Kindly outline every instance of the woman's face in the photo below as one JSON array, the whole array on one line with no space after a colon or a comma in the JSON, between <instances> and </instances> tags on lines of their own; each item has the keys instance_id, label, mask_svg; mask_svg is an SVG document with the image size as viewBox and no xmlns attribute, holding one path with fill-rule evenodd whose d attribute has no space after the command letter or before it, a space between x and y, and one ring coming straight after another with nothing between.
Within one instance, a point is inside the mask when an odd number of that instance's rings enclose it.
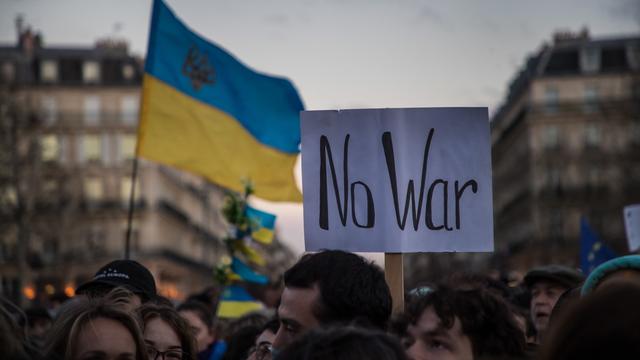
<instances>
[{"instance_id":1,"label":"woman's face","mask_svg":"<svg viewBox=\"0 0 640 360\"><path fill-rule=\"evenodd\" d=\"M187 321L194 332L196 338L198 350L200 352L204 351L214 340L214 336L212 332L196 313L196 312L189 310L183 310L179 312L182 317Z\"/></svg>"},{"instance_id":2,"label":"woman's face","mask_svg":"<svg viewBox=\"0 0 640 360\"><path fill-rule=\"evenodd\" d=\"M78 334L77 343L73 358L75 360L132 360L136 358L136 344L132 335L128 329L119 322L108 318L99 317L88 322L81 327Z\"/></svg>"},{"instance_id":3,"label":"woman's face","mask_svg":"<svg viewBox=\"0 0 640 360\"><path fill-rule=\"evenodd\" d=\"M183 351L179 337L170 325L160 318L153 318L146 323L144 333L144 338L147 349L149 360L180 360L184 357L182 351Z\"/></svg>"}]
</instances>

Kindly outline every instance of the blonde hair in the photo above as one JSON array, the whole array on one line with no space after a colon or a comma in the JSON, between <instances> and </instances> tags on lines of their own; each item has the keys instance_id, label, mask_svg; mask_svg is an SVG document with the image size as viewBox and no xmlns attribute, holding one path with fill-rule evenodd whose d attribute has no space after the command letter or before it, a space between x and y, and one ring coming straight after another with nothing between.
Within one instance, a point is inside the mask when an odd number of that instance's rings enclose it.
<instances>
[{"instance_id":1,"label":"blonde hair","mask_svg":"<svg viewBox=\"0 0 640 360\"><path fill-rule=\"evenodd\" d=\"M147 354L139 322L135 315L126 310L130 299L133 294L124 288L116 288L102 298L92 298L84 296L76 297L65 304L54 322L45 346L44 354L46 359L59 359L70 360L74 358L78 343L79 331L93 320L103 318L114 320L124 326L130 333L136 345L135 360L147 360Z\"/></svg>"}]
</instances>

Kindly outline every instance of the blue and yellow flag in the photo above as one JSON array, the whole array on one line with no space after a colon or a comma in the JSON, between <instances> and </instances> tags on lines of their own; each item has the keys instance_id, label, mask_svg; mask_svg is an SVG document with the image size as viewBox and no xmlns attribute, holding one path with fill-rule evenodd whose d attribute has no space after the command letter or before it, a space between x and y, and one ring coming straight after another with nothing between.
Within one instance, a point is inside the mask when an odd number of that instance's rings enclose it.
<instances>
[{"instance_id":1,"label":"blue and yellow flag","mask_svg":"<svg viewBox=\"0 0 640 360\"><path fill-rule=\"evenodd\" d=\"M264 275L257 273L253 269L236 257L234 256L232 259L231 270L234 275L245 281L264 285L268 283L269 281L268 277Z\"/></svg>"},{"instance_id":2,"label":"blue and yellow flag","mask_svg":"<svg viewBox=\"0 0 640 360\"><path fill-rule=\"evenodd\" d=\"M299 114L303 105L293 85L286 79L264 75L253 71L222 49L195 34L183 24L161 0L154 0L143 86L137 153L141 157L201 175L213 182L238 192L243 192L242 180L250 179L256 188L256 196L273 201L301 201L302 197L295 183L293 170L299 150L300 137Z\"/></svg>"},{"instance_id":3,"label":"blue and yellow flag","mask_svg":"<svg viewBox=\"0 0 640 360\"><path fill-rule=\"evenodd\" d=\"M217 316L221 318L237 318L247 313L260 310L264 308L261 302L254 299L243 287L236 285L232 285L224 288L218 307Z\"/></svg>"},{"instance_id":4,"label":"blue and yellow flag","mask_svg":"<svg viewBox=\"0 0 640 360\"><path fill-rule=\"evenodd\" d=\"M247 205L245 209L246 216L251 222L250 229L251 237L255 240L266 245L271 244L274 236L274 231L276 216L272 214L259 210Z\"/></svg>"}]
</instances>

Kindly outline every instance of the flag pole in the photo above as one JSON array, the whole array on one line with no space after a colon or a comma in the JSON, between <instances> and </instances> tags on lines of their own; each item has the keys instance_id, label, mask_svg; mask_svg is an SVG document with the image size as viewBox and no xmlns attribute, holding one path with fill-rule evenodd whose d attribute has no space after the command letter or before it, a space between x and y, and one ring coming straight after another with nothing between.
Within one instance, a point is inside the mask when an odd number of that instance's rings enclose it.
<instances>
[{"instance_id":1,"label":"flag pole","mask_svg":"<svg viewBox=\"0 0 640 360\"><path fill-rule=\"evenodd\" d=\"M133 217L134 210L135 204L135 186L137 178L138 168L138 157L134 155L133 164L132 179L131 184L129 202L128 211L128 215L127 228L125 240L125 247L124 258L128 260L130 259L130 248Z\"/></svg>"}]
</instances>

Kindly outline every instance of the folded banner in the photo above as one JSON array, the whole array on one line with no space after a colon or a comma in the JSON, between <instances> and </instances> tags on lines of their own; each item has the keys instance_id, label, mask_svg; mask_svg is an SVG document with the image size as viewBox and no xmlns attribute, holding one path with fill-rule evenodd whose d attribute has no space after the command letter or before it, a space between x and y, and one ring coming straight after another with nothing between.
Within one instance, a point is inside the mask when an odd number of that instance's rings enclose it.
<instances>
[{"instance_id":1,"label":"folded banner","mask_svg":"<svg viewBox=\"0 0 640 360\"><path fill-rule=\"evenodd\" d=\"M247 216L252 223L250 226L251 228L251 237L255 240L266 245L271 244L273 239L276 216L272 214L259 210L247 205L245 211Z\"/></svg>"},{"instance_id":2,"label":"folded banner","mask_svg":"<svg viewBox=\"0 0 640 360\"><path fill-rule=\"evenodd\" d=\"M161 0L154 0L143 87L137 152L139 156L203 176L215 183L238 192L243 190L242 180L251 180L256 190L255 196L274 201L301 201L302 197L295 183L293 170L299 150L300 135L299 114L303 105L293 85L286 79L256 73L219 47L205 40L186 27Z\"/></svg>"},{"instance_id":3,"label":"folded banner","mask_svg":"<svg viewBox=\"0 0 640 360\"><path fill-rule=\"evenodd\" d=\"M263 309L262 303L253 298L243 287L235 285L224 287L218 308L217 316L221 318L238 318L247 313Z\"/></svg>"}]
</instances>

